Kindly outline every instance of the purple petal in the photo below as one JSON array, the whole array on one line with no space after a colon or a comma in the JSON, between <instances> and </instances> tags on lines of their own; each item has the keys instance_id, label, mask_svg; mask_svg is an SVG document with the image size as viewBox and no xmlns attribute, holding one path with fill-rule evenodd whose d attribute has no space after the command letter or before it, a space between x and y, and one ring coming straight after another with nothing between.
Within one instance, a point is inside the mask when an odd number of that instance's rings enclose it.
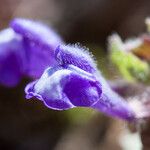
<instances>
[{"instance_id":1,"label":"purple petal","mask_svg":"<svg viewBox=\"0 0 150 150\"><path fill-rule=\"evenodd\" d=\"M54 55L52 54L50 50L46 50L42 49L37 45L30 42L26 39L24 39L24 43L26 51L27 59L25 74L26 75L33 78L39 78L41 76L45 69L49 67L49 66L53 66L57 63L55 59L54 60Z\"/></svg>"},{"instance_id":2,"label":"purple petal","mask_svg":"<svg viewBox=\"0 0 150 150\"><path fill-rule=\"evenodd\" d=\"M130 106L124 99L117 95L113 92L111 91L107 91L107 93L103 93L101 99L90 108L92 108L96 109L110 116L120 118L125 120L132 121L136 119L135 116L135 114Z\"/></svg>"},{"instance_id":3,"label":"purple petal","mask_svg":"<svg viewBox=\"0 0 150 150\"><path fill-rule=\"evenodd\" d=\"M34 85L32 84L27 86L26 91L27 97L31 98L32 97L34 96L41 100L41 96L43 101L49 108L60 110L68 109L77 106L83 106L87 107L92 105L98 101L102 93L100 84L96 81L95 80L92 75L78 68L73 66L69 66L69 67L65 69L63 68L50 68L46 70L42 76Z\"/></svg>"},{"instance_id":4,"label":"purple petal","mask_svg":"<svg viewBox=\"0 0 150 150\"><path fill-rule=\"evenodd\" d=\"M55 48L59 45L64 43L60 37L54 30L47 26L43 24L36 21L34 21L27 19L19 18L15 18L17 19L12 20L10 24L10 25L13 29L15 32L20 34L24 37L28 39L34 43L35 44L42 48L46 49L47 48Z\"/></svg>"},{"instance_id":5,"label":"purple petal","mask_svg":"<svg viewBox=\"0 0 150 150\"><path fill-rule=\"evenodd\" d=\"M76 44L74 45L62 45L57 47L55 54L55 56L57 60L60 65L64 65L71 64L80 68L85 71L92 73L96 71L96 64L93 59L92 57L93 57L87 49Z\"/></svg>"},{"instance_id":6,"label":"purple petal","mask_svg":"<svg viewBox=\"0 0 150 150\"><path fill-rule=\"evenodd\" d=\"M82 70L77 67L73 66L74 65L69 65L68 69L72 71L72 74L66 79L67 81L64 88L64 91L67 96L70 100L73 105L78 106L84 107L88 107L92 105L98 101L100 97L102 92L100 83L97 81L93 75Z\"/></svg>"},{"instance_id":7,"label":"purple petal","mask_svg":"<svg viewBox=\"0 0 150 150\"><path fill-rule=\"evenodd\" d=\"M13 30L8 28L0 32L0 84L1 84L8 87L12 87L17 85L20 80L22 76L22 74L24 70L24 62L26 58L25 57L24 53L24 49L22 46L22 41L21 37L16 34L15 34Z\"/></svg>"},{"instance_id":8,"label":"purple petal","mask_svg":"<svg viewBox=\"0 0 150 150\"><path fill-rule=\"evenodd\" d=\"M61 38L57 35L57 33L53 31L54 30L40 23L25 19L21 19L17 18L19 19L15 19L11 22L11 26L15 32L21 35L24 39L24 45L26 50L27 58L26 75L27 75L34 78L39 78L42 74L44 70L50 66L54 66L57 63L54 57L54 51L57 46L63 43L64 43Z\"/></svg>"},{"instance_id":9,"label":"purple petal","mask_svg":"<svg viewBox=\"0 0 150 150\"><path fill-rule=\"evenodd\" d=\"M63 92L63 88L60 82L61 82L61 80L62 76L66 76L69 75L70 71L65 70L63 73L61 70L57 72L58 71L54 72L51 76L51 73L53 69L50 68L46 70L40 79L36 82L32 84L27 85L26 90L27 98L35 97L43 101L46 106L52 109L61 110L69 109L70 108L74 107L70 102L69 100Z\"/></svg>"}]
</instances>

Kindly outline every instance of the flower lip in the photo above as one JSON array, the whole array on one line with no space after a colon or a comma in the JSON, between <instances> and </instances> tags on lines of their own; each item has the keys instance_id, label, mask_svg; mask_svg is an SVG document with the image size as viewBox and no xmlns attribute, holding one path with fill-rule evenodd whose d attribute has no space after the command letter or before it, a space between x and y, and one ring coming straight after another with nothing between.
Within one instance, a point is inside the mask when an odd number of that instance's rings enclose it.
<instances>
[{"instance_id":1,"label":"flower lip","mask_svg":"<svg viewBox=\"0 0 150 150\"><path fill-rule=\"evenodd\" d=\"M75 67L76 66L69 65L69 66L65 68L61 67L52 68L48 68L44 73L40 79L27 85L25 89L27 99L28 98L35 97L43 101L46 106L52 109L60 110L64 109L63 110L75 107L88 107L92 105L98 101L102 93L101 86L99 82L95 80L95 78L89 73L87 73L79 68Z\"/></svg>"}]
</instances>

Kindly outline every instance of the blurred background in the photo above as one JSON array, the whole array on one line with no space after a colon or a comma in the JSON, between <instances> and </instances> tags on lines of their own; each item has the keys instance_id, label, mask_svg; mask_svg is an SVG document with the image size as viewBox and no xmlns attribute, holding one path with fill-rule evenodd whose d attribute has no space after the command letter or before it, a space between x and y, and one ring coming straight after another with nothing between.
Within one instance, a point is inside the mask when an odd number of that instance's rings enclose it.
<instances>
[{"instance_id":1,"label":"blurred background","mask_svg":"<svg viewBox=\"0 0 150 150\"><path fill-rule=\"evenodd\" d=\"M110 118L96 111L83 108L74 109L66 111L57 111L51 110L43 106L42 102L35 100L25 100L24 87L29 81L29 79L25 79L14 89L8 89L0 86L0 149L5 150L84 150L141 150L141 145L140 138L137 132L132 132L128 130L127 123ZM144 22L145 18L150 15L150 0L95 0L0 0L0 29L6 28L9 24L10 20L15 17L23 17L41 21L53 27L62 37L67 43L74 43L78 42L90 48L90 49L96 57L100 68L105 76L109 79L118 79L119 77L112 65L108 63L107 52L107 37L111 34L115 32L119 33L124 38L136 36L146 31L146 28Z\"/></svg>"}]
</instances>

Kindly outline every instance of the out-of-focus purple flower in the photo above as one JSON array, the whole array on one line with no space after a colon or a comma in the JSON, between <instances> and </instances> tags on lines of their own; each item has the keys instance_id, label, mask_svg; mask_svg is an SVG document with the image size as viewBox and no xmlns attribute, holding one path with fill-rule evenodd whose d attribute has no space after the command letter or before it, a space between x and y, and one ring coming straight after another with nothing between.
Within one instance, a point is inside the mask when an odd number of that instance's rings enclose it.
<instances>
[{"instance_id":1,"label":"out-of-focus purple flower","mask_svg":"<svg viewBox=\"0 0 150 150\"><path fill-rule=\"evenodd\" d=\"M35 97L43 101L46 106L53 109L62 110L71 108L76 107L88 107L96 109L105 113L109 115L121 118L129 121L134 120L136 116L128 103L124 99L120 97L115 93L113 92L105 80L102 76L98 71L93 63L94 62L89 54L81 49L80 47L75 46L61 46L56 49L56 58L59 64L59 66L47 69L44 73L40 79L27 85L25 90L27 98Z\"/></svg>"},{"instance_id":2,"label":"out-of-focus purple flower","mask_svg":"<svg viewBox=\"0 0 150 150\"><path fill-rule=\"evenodd\" d=\"M31 20L25 19L21 19L17 18L19 19L14 19L10 24L11 28L9 28L0 32L0 84L5 85L3 86L11 87L16 86L22 77L25 76L31 77L35 79L40 77L46 68L47 68L56 64L57 63L54 57L54 51L57 46L63 43L63 42L59 36L50 28L38 22L35 22Z\"/></svg>"},{"instance_id":3,"label":"out-of-focus purple flower","mask_svg":"<svg viewBox=\"0 0 150 150\"><path fill-rule=\"evenodd\" d=\"M27 57L26 70L26 75L30 76L34 78L39 78L42 74L45 69L56 64L56 60L54 58L54 51L57 46L64 43L63 41L57 33L51 28L41 23L34 21L26 19L17 18L13 20L12 20L10 24L13 30L21 36L23 37L24 42L24 46L26 50Z\"/></svg>"},{"instance_id":4,"label":"out-of-focus purple flower","mask_svg":"<svg viewBox=\"0 0 150 150\"><path fill-rule=\"evenodd\" d=\"M24 61L26 58L24 48L22 44L22 38L13 31L13 30L9 28L0 32L0 84L1 84L8 87L12 87L17 85L21 78L25 68L24 67Z\"/></svg>"}]
</instances>

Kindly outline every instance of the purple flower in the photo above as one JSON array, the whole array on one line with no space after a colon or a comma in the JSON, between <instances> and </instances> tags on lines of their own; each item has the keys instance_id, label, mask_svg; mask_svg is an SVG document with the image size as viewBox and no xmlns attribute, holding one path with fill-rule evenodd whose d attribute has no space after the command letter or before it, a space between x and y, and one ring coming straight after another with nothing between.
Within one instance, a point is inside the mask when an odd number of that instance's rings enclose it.
<instances>
[{"instance_id":1,"label":"purple flower","mask_svg":"<svg viewBox=\"0 0 150 150\"><path fill-rule=\"evenodd\" d=\"M0 84L1 84L8 87L12 87L17 85L22 77L24 76L31 77L35 79L40 77L45 69L49 67L50 66L56 65L57 62L54 58L54 51L57 46L63 43L63 42L59 36L50 28L40 23L25 19L14 19L10 24L11 28L6 29L0 32Z\"/></svg>"},{"instance_id":2,"label":"purple flower","mask_svg":"<svg viewBox=\"0 0 150 150\"><path fill-rule=\"evenodd\" d=\"M34 97L42 101L43 101L46 106L52 109L63 110L75 107L88 107L96 109L105 113L109 115L121 118L129 121L134 120L136 116L133 111L129 104L122 98L112 91L106 81L98 71L91 56L89 54L85 49L78 46L68 45L70 46L61 46L57 47L55 55L59 65L48 69L44 73L40 79L29 84L27 86L25 90L27 99Z\"/></svg>"}]
</instances>

